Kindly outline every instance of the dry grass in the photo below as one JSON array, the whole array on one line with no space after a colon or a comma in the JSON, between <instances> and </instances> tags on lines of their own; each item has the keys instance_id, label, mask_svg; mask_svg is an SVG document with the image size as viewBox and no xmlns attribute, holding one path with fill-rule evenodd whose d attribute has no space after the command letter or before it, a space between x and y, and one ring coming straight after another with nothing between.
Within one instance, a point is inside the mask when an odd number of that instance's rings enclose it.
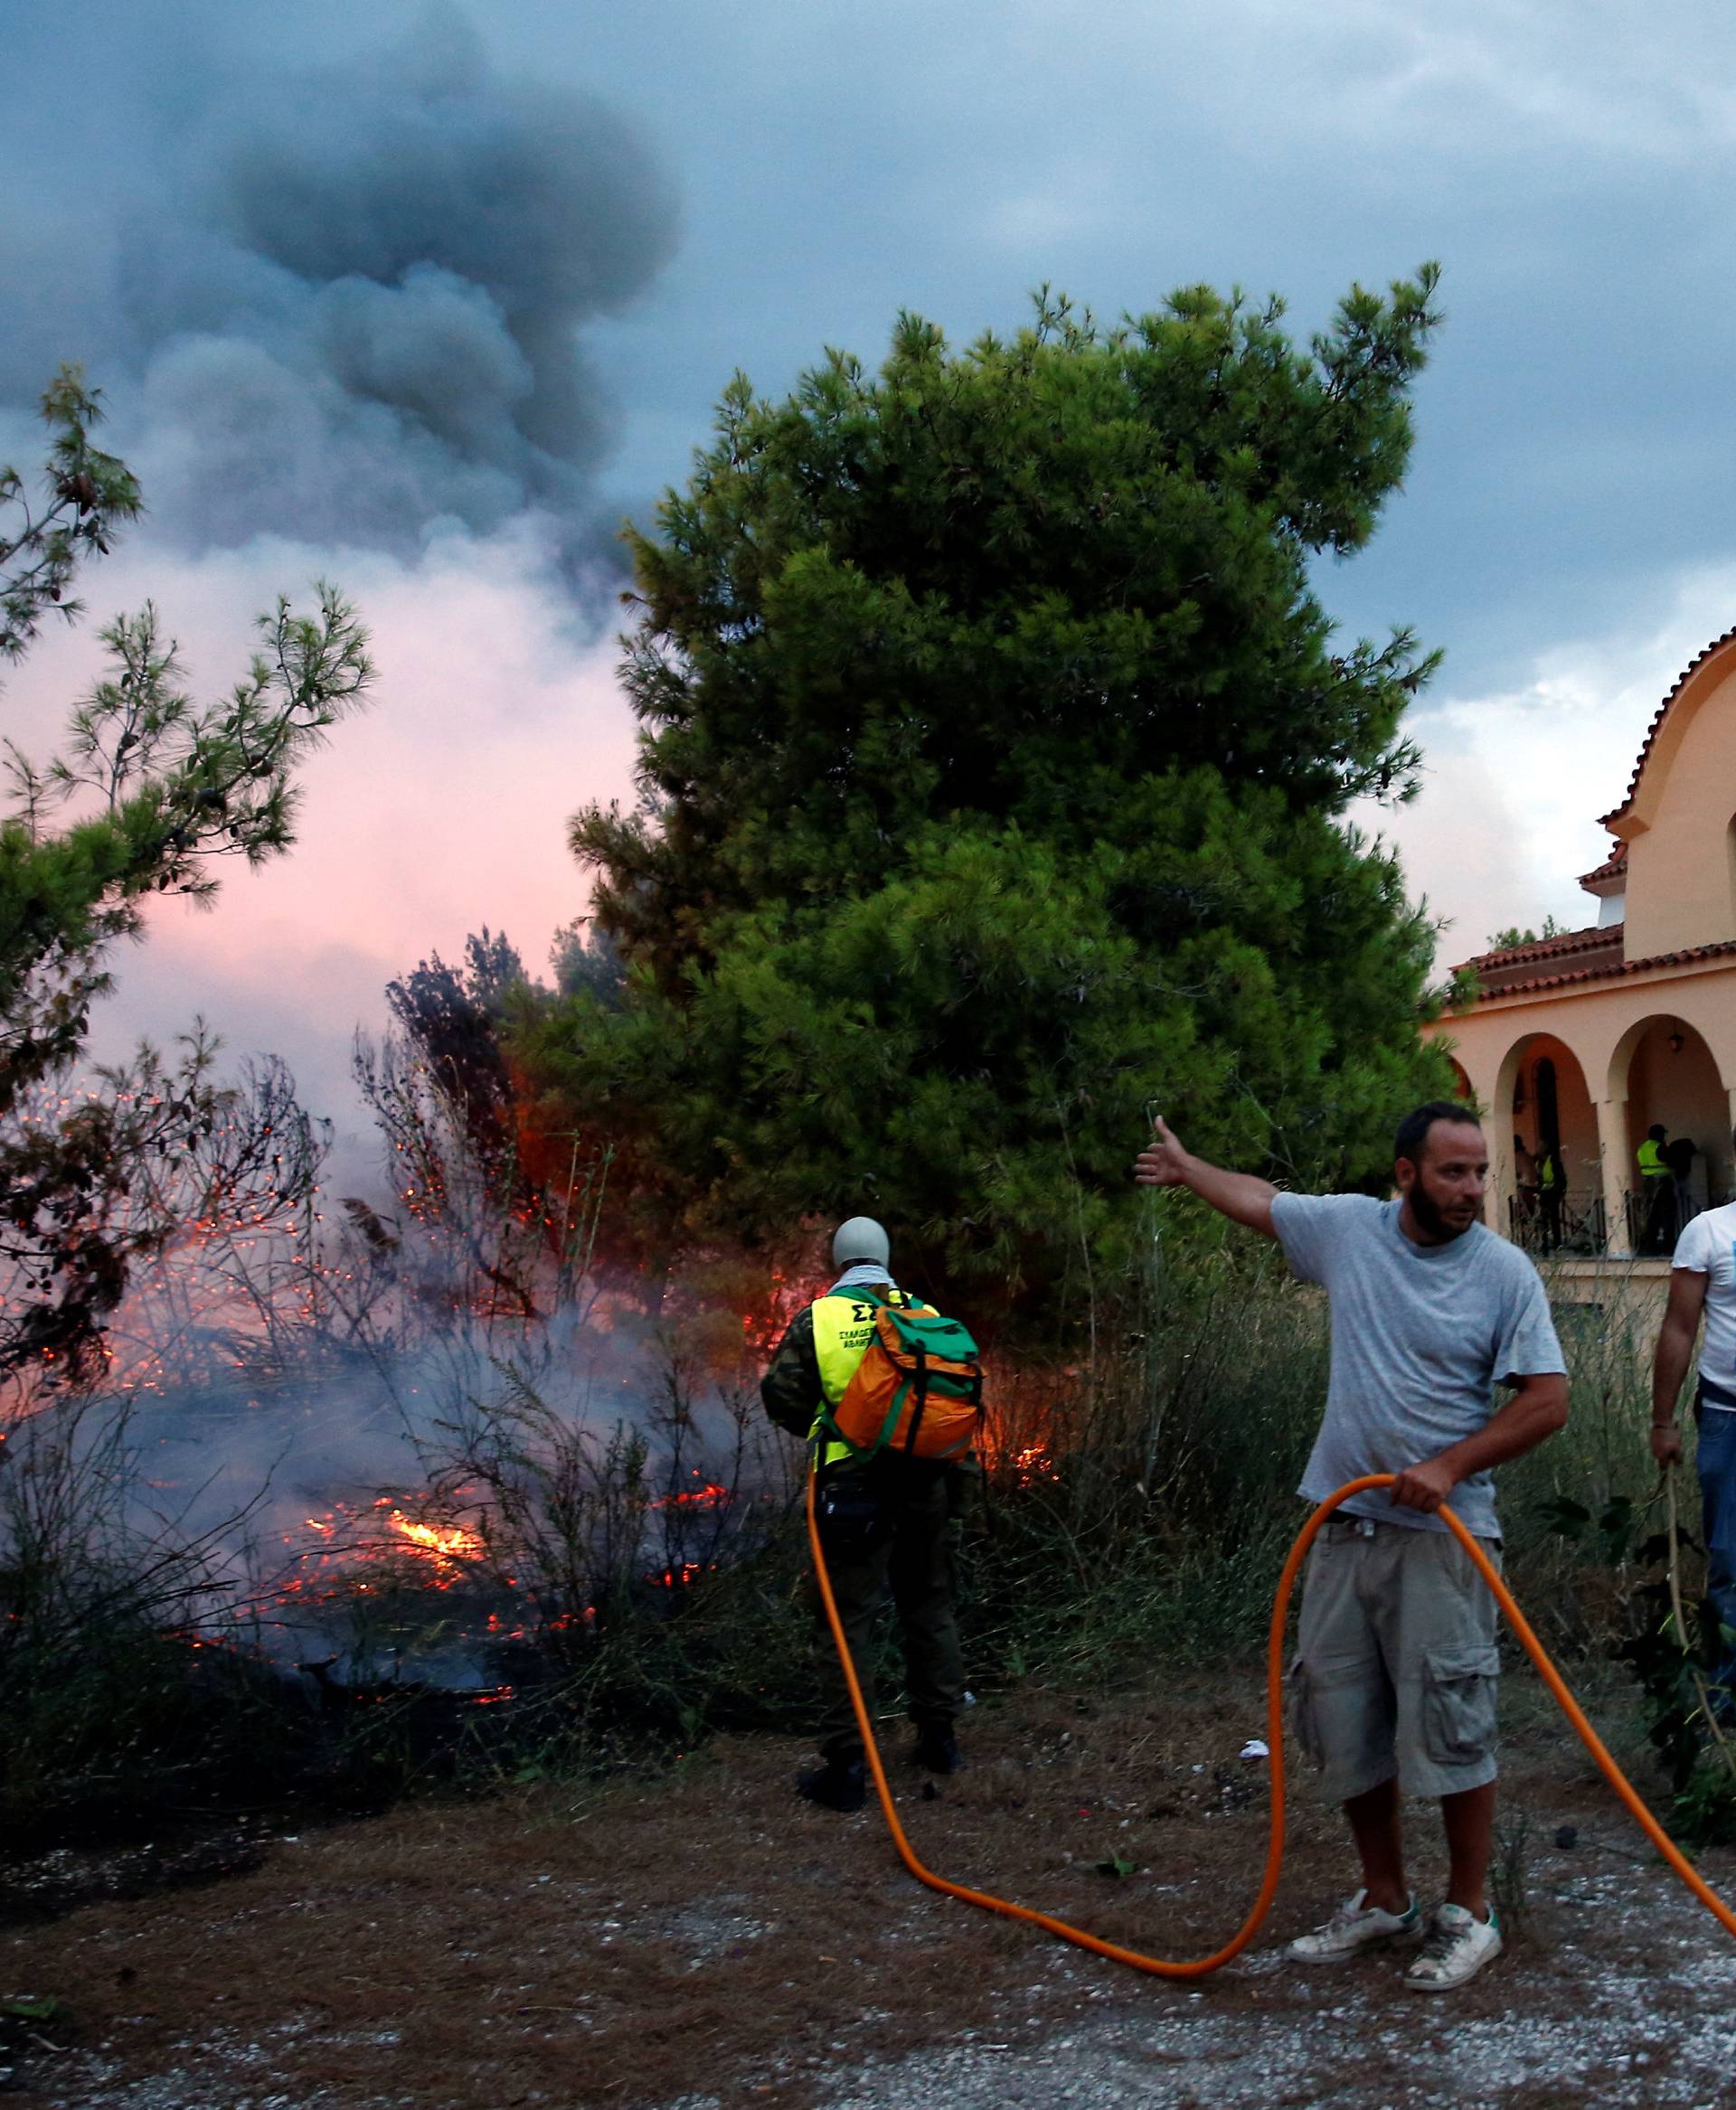
<instances>
[{"instance_id":1,"label":"dry grass","mask_svg":"<svg viewBox=\"0 0 1736 2110\"><path fill-rule=\"evenodd\" d=\"M1321 2005L1316 1984L1239 1967L1198 1992L1100 1967L1039 1935L924 1893L895 1866L874 1812L844 1821L797 1803L789 1787L803 1752L788 1740L747 1738L718 1742L659 1780L622 1783L577 1802L552 1786L482 1806L426 1806L273 1844L257 1870L206 1888L81 1907L51 1926L10 1936L7 1978L68 2002L78 2030L78 2057L31 2066L40 2101L74 2110L122 2103L415 2104L422 2110L505 2110L512 2105L814 2104L831 2073L961 2039L1021 2042L1085 2015L1155 2019L1193 1998L1258 2031L1282 2026L1287 2007ZM1028 1689L970 1719L971 1770L925 1801L914 1776L902 1799L917 1849L947 1873L1039 1904L1131 1945L1185 1955L1222 1941L1251 1894L1266 1832L1263 1771L1235 1757L1260 1720L1257 1690L1241 1675L1212 1691L1132 1690L1098 1700ZM1515 1785L1533 1804L1533 1881L1637 1870L1641 1856L1559 1729L1514 1679L1508 1706ZM1542 1904L1533 1937L1454 2003L1455 2025L1505 2012L1516 1997L1571 2015L1585 1998L1591 1959L1558 1951L1561 1909ZM1283 1892L1261 1947L1292 1935L1347 1886L1336 1822L1303 1788L1293 1799L1294 1840ZM1374 2042L1345 2044L1338 2100L1377 2103L1387 2055ZM1645 1937L1612 1914L1599 1941L1632 1965ZM1418 1832L1420 1877L1438 1879L1432 1825ZM1549 1843L1568 1817L1582 1832L1571 1856ZM172 2076L166 2095L124 2093L148 2076ZM1394 1990L1392 2019L1415 2028L1414 2002ZM1118 1855L1137 1872L1116 1880L1095 1865Z\"/></svg>"}]
</instances>

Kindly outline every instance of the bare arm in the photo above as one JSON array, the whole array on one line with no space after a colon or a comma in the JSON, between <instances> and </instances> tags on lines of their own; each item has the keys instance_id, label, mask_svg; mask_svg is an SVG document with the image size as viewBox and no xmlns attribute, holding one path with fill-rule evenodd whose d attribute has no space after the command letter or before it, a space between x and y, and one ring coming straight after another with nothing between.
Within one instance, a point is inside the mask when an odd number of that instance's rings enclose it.
<instances>
[{"instance_id":1,"label":"bare arm","mask_svg":"<svg viewBox=\"0 0 1736 2110\"><path fill-rule=\"evenodd\" d=\"M1390 1497L1394 1503L1432 1513L1463 1479L1520 1457L1566 1425L1569 1409L1568 1380L1558 1372L1520 1377L1514 1397L1494 1414L1481 1429L1440 1454L1398 1474Z\"/></svg>"},{"instance_id":2,"label":"bare arm","mask_svg":"<svg viewBox=\"0 0 1736 2110\"><path fill-rule=\"evenodd\" d=\"M1272 1239L1277 1235L1272 1218L1272 1204L1277 1190L1264 1179L1216 1167L1184 1151L1160 1116L1154 1122L1154 1139L1135 1161L1135 1181L1141 1186L1185 1187L1231 1220Z\"/></svg>"},{"instance_id":3,"label":"bare arm","mask_svg":"<svg viewBox=\"0 0 1736 2110\"><path fill-rule=\"evenodd\" d=\"M1668 1300L1654 1355L1650 1445L1653 1455L1661 1467L1678 1462L1682 1454L1682 1440L1676 1423L1677 1401L1693 1354L1710 1276L1690 1269L1675 1268L1671 1272Z\"/></svg>"}]
</instances>

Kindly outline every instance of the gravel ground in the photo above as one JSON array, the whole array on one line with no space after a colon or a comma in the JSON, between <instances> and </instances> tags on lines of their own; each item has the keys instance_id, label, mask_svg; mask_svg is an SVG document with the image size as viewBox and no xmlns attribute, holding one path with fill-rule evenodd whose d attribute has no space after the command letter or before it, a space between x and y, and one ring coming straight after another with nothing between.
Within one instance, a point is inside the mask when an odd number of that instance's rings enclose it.
<instances>
[{"instance_id":1,"label":"gravel ground","mask_svg":"<svg viewBox=\"0 0 1736 2110\"><path fill-rule=\"evenodd\" d=\"M1483 2002L1499 1983L1502 2011L1467 2014L1459 2003L1412 1995L1393 1985L1394 1965L1371 1963L1296 1983L1278 1955L1264 1954L1241 1967L1264 1997L1263 2011L1215 2012L1210 1993L1151 1993L1137 2014L1112 1997L1113 2011L999 2039L974 2039L833 2077L815 2100L827 2110L1024 2110L1025 2105L1165 2105L1166 2110L1223 2110L1284 2105L1301 2110L1412 2110L1448 2105L1698 2105L1717 2110L1736 2099L1736 1953L1708 1955L1703 1938L1684 1936L1680 1902L1667 1894L1627 1909L1630 1932L1641 1922L1656 1931L1656 1967L1608 1973L1571 1941L1552 1948L1548 1966L1514 1958L1492 1967ZM1582 1915L1610 1909L1609 1897L1576 1907Z\"/></svg>"},{"instance_id":2,"label":"gravel ground","mask_svg":"<svg viewBox=\"0 0 1736 2110\"><path fill-rule=\"evenodd\" d=\"M226 1844L230 1876L200 1881L176 1861L174 1889L132 1898L93 1891L52 1921L0 1937L1 1991L54 1992L71 2019L21 2062L26 2095L50 2110L720 2110L766 2104L819 2110L1015 2110L1043 2105L1335 2110L1736 2104L1736 1948L1652 1856L1547 1710L1514 1680L1507 1702L1507 1878L1525 1908L1506 1955L1454 1996L1407 1993L1392 1957L1312 1972L1287 1964L1281 1945L1349 1887L1336 1815L1294 1795L1292 1851L1278 1905L1252 1951L1199 1986L1144 1978L918 1888L893 1861L875 1812L841 1821L793 1802L788 1783L800 1750L775 1738L723 1742L659 1781L625 1783L577 1806L549 1789L484 1806L415 1808L329 1832ZM1234 1759L1257 1715L1252 1684L1226 1679L1191 1695L1130 1691L1108 1703L1027 1690L972 1725L972 1770L930 1796L900 1773L917 1848L948 1872L1052 1907L1116 1939L1184 1955L1215 1945L1245 1907L1264 1839L1263 1767ZM1416 1879L1429 1896L1440 1880L1432 1812L1418 1812ZM1709 1880L1736 1891L1736 1852L1704 1856ZM1103 1874L1106 1849L1133 1868L1124 1880Z\"/></svg>"}]
</instances>

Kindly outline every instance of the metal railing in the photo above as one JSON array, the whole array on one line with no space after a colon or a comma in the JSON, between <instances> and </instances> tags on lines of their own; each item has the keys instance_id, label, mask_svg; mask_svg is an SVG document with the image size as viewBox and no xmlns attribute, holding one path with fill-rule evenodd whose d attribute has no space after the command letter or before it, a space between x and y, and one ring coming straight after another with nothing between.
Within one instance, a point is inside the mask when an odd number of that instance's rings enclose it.
<instances>
[{"instance_id":1,"label":"metal railing","mask_svg":"<svg viewBox=\"0 0 1736 2110\"><path fill-rule=\"evenodd\" d=\"M1558 1253L1570 1257L1603 1257L1609 1249L1608 1214L1602 1193L1561 1190L1558 1207L1547 1194L1527 1188L1510 1197L1507 1205L1508 1237L1534 1258ZM1722 1190L1711 1192L1705 1201L1678 1192L1673 1180L1663 1180L1623 1192L1621 1220L1628 1255L1634 1258L1669 1258L1684 1227L1704 1210L1722 1206L1736 1199L1736 1194Z\"/></svg>"},{"instance_id":2,"label":"metal railing","mask_svg":"<svg viewBox=\"0 0 1736 2110\"><path fill-rule=\"evenodd\" d=\"M1732 1198L1722 1190L1711 1192L1703 1203L1671 1179L1656 1180L1624 1194L1626 1222L1630 1250L1637 1257L1668 1257L1684 1227L1704 1210L1723 1206Z\"/></svg>"},{"instance_id":3,"label":"metal railing","mask_svg":"<svg viewBox=\"0 0 1736 2110\"><path fill-rule=\"evenodd\" d=\"M1543 1191L1526 1189L1508 1199L1509 1238L1533 1256L1564 1255L1599 1256L1606 1250L1609 1241L1606 1207L1601 1193L1563 1189Z\"/></svg>"}]
</instances>

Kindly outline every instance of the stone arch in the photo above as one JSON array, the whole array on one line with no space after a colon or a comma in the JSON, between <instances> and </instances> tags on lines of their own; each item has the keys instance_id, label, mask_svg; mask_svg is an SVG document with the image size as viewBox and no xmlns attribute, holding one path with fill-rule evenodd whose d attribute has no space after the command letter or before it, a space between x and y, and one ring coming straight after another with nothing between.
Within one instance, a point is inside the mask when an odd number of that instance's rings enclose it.
<instances>
[{"instance_id":1,"label":"stone arch","mask_svg":"<svg viewBox=\"0 0 1736 2110\"><path fill-rule=\"evenodd\" d=\"M1625 1163L1621 1172L1629 1239L1637 1252L1665 1251L1684 1217L1729 1196L1732 1182L1730 1097L1718 1062L1705 1036L1690 1022L1675 1013L1652 1013L1630 1025L1615 1046L1609 1067L1609 1097L1626 1107ZM1654 1125L1662 1125L1671 1141L1684 1137L1696 1146L1687 1179L1675 1189L1666 1210L1656 1192L1648 1194L1637 1163L1638 1148Z\"/></svg>"},{"instance_id":2,"label":"stone arch","mask_svg":"<svg viewBox=\"0 0 1736 2110\"><path fill-rule=\"evenodd\" d=\"M1535 1028L1516 1037L1500 1064L1495 1101L1487 1117L1492 1135L1490 1203L1485 1214L1492 1228L1529 1248L1553 1250L1561 1246L1589 1253L1600 1250L1605 1240L1604 1194L1597 1112L1585 1068L1575 1050L1557 1035ZM1554 1180L1542 1178L1540 1167L1549 1157L1554 1160ZM1521 1170L1528 1162L1532 1177L1521 1179Z\"/></svg>"}]
</instances>

